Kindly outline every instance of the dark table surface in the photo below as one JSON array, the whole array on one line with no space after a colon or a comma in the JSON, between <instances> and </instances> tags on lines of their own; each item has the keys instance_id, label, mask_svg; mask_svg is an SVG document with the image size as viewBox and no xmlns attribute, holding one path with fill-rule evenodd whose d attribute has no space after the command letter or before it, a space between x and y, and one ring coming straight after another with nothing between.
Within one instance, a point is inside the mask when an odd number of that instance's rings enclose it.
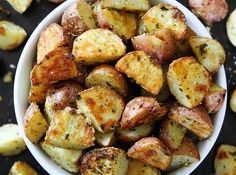
<instances>
[{"instance_id":1,"label":"dark table surface","mask_svg":"<svg viewBox=\"0 0 236 175\"><path fill-rule=\"evenodd\" d=\"M14 65L16 66L24 45L23 43L19 48L13 51L7 52L0 50L0 96L3 98L0 101L0 126L7 123L16 123L13 102L13 82L9 83L4 83L3 78L6 72L12 72L14 78L15 70ZM33 1L32 5L27 11L27 12L21 15L14 11L5 0L0 0L0 6L1 6L9 10L11 12L10 16L0 12L0 20L9 20L14 22L24 27L29 35L32 33L35 28L43 18L57 6L57 5L47 2L47 0ZM236 145L236 115L230 110L228 105L225 119L224 124L218 139L216 143L211 151L207 157L202 163L191 175L209 175L214 173L213 164L215 154L217 148L220 144L225 143L229 144ZM228 89L228 95L230 95L236 85L236 75L235 77L236 69L236 48L230 43L226 34L226 19L220 22L213 25L211 29L212 36L220 42L224 46L227 56L225 67L227 75ZM43 169L37 162L33 157L28 150L17 156L9 157L4 157L0 156L0 175L7 175L12 164L16 161L21 160L26 162L33 166L39 173L43 175L48 175ZM236 0L228 0L229 8L229 12L232 12L236 7ZM187 6L187 0L178 0L182 3Z\"/></svg>"}]
</instances>

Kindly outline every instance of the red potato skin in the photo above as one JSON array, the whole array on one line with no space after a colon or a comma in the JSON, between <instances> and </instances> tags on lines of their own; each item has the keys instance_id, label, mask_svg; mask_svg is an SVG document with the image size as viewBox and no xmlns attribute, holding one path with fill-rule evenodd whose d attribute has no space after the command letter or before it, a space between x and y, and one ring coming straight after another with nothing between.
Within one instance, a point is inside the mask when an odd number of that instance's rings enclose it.
<instances>
[{"instance_id":1,"label":"red potato skin","mask_svg":"<svg viewBox=\"0 0 236 175\"><path fill-rule=\"evenodd\" d=\"M48 0L50 2L55 3L58 4L56 3L61 3L65 1L66 0Z\"/></svg>"}]
</instances>

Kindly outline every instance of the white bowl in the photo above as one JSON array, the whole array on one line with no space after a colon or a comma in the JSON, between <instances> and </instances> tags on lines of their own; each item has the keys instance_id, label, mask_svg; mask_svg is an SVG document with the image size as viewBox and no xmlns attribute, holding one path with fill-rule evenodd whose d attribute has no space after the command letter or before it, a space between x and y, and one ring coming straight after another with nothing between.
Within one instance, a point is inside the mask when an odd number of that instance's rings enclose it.
<instances>
[{"instance_id":1,"label":"white bowl","mask_svg":"<svg viewBox=\"0 0 236 175\"><path fill-rule=\"evenodd\" d=\"M49 174L54 175L72 175L61 168L55 163L41 150L39 146L32 144L26 137L24 131L23 122L23 118L26 110L28 106L28 101L27 99L29 90L30 82L30 72L32 68L33 62L36 56L36 46L40 32L44 29L43 28L54 22L59 22L64 10L72 3L76 2L76 0L68 0L62 4L54 10L40 23L31 36L26 44L24 49L22 53L18 64L15 78L14 91L14 102L16 117L19 126L24 139L30 151L39 163ZM204 159L210 151L214 144L220 132L224 119L226 108L226 101L227 97L225 97L225 102L223 107L213 118L214 130L212 135L209 139L199 142L197 146L200 152L201 160L195 163L188 167L184 167L173 172L168 175L187 175L194 171ZM176 1L170 0L151 0L153 4L160 2L168 3L179 8L186 16L188 25L200 36L211 37L210 35L202 23L185 7ZM225 72L223 65L214 80L221 86L225 88L227 87Z\"/></svg>"}]
</instances>

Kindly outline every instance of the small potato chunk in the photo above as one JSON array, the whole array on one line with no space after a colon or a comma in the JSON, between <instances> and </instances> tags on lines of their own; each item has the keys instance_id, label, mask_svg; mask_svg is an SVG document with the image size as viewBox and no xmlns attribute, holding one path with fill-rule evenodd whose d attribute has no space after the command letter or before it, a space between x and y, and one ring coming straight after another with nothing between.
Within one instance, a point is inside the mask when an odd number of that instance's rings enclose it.
<instances>
[{"instance_id":1,"label":"small potato chunk","mask_svg":"<svg viewBox=\"0 0 236 175\"><path fill-rule=\"evenodd\" d=\"M48 90L51 88L50 85L41 84L37 85L35 85L35 86L31 84L28 100L31 103L43 103L45 100Z\"/></svg>"},{"instance_id":2,"label":"small potato chunk","mask_svg":"<svg viewBox=\"0 0 236 175\"><path fill-rule=\"evenodd\" d=\"M193 13L198 17L205 23L208 25L210 25L215 22L218 22L225 18L228 12L228 5L226 1L224 0L189 0L189 5L191 8Z\"/></svg>"},{"instance_id":3,"label":"small potato chunk","mask_svg":"<svg viewBox=\"0 0 236 175\"><path fill-rule=\"evenodd\" d=\"M236 47L236 26L235 28L236 24L236 8L230 15L227 21L226 27L227 31L227 34L229 39L232 44Z\"/></svg>"},{"instance_id":4,"label":"small potato chunk","mask_svg":"<svg viewBox=\"0 0 236 175\"><path fill-rule=\"evenodd\" d=\"M137 11L147 11L150 7L149 1L147 0L115 0L117 1L111 0L103 0L102 3L102 7L105 8L112 8L120 10L132 11L136 12Z\"/></svg>"},{"instance_id":5,"label":"small potato chunk","mask_svg":"<svg viewBox=\"0 0 236 175\"><path fill-rule=\"evenodd\" d=\"M223 144L218 149L215 159L214 163L214 167L216 175L235 175L236 163L235 158L236 160L236 156L235 151L236 153L236 148L235 146Z\"/></svg>"},{"instance_id":6,"label":"small potato chunk","mask_svg":"<svg viewBox=\"0 0 236 175\"><path fill-rule=\"evenodd\" d=\"M125 74L130 78L135 79L136 83L140 85L146 90L154 95L160 94L159 93L164 83L163 72L161 66L157 61L153 63L151 61L149 57L142 51L135 51L129 53L119 60L116 64L116 69Z\"/></svg>"},{"instance_id":7,"label":"small potato chunk","mask_svg":"<svg viewBox=\"0 0 236 175\"><path fill-rule=\"evenodd\" d=\"M64 80L75 78L79 76L80 72L78 71L76 63L72 60L70 58L70 53L69 53L65 50L61 49L57 49L49 53L45 58L41 64L35 65L31 73L31 80L33 85L46 84L54 83L59 81Z\"/></svg>"},{"instance_id":8,"label":"small potato chunk","mask_svg":"<svg viewBox=\"0 0 236 175\"><path fill-rule=\"evenodd\" d=\"M158 138L152 137L147 137L145 138L144 138L135 143L128 151L128 156L130 157L138 160L149 165L151 165L160 169L164 171L170 165L172 158L166 154L169 153L169 152L165 146Z\"/></svg>"},{"instance_id":9,"label":"small potato chunk","mask_svg":"<svg viewBox=\"0 0 236 175\"><path fill-rule=\"evenodd\" d=\"M149 123L152 123L159 119L167 113L167 108L159 103L158 103L156 99L151 97L136 97L127 104L122 115L122 118L120 124L122 129L132 129L136 127L137 126Z\"/></svg>"},{"instance_id":10,"label":"small potato chunk","mask_svg":"<svg viewBox=\"0 0 236 175\"><path fill-rule=\"evenodd\" d=\"M24 118L24 127L26 135L31 142L35 144L39 142L39 141L45 134L49 126L46 120L40 110L36 103L31 103L27 110L26 111Z\"/></svg>"},{"instance_id":11,"label":"small potato chunk","mask_svg":"<svg viewBox=\"0 0 236 175\"><path fill-rule=\"evenodd\" d=\"M79 167L78 163L80 159L82 156L82 150L75 150L65 149L53 146L49 144L48 144L44 141L40 143L40 145L43 150L44 151L60 166L66 170L73 173L78 173L79 171Z\"/></svg>"},{"instance_id":12,"label":"small potato chunk","mask_svg":"<svg viewBox=\"0 0 236 175\"><path fill-rule=\"evenodd\" d=\"M179 148L183 139L185 135L187 130L183 127L174 121L172 120L166 119L161 123L160 134L160 140L162 140L167 147L171 150L175 150L175 149Z\"/></svg>"},{"instance_id":13,"label":"small potato chunk","mask_svg":"<svg viewBox=\"0 0 236 175\"><path fill-rule=\"evenodd\" d=\"M21 27L13 23L8 21L3 20L1 21L0 22L0 49L5 50L12 50L20 46L27 36L27 34L25 30Z\"/></svg>"},{"instance_id":14,"label":"small potato chunk","mask_svg":"<svg viewBox=\"0 0 236 175\"><path fill-rule=\"evenodd\" d=\"M226 56L224 49L221 44L217 41L209 38L196 36L197 37L192 37L189 39L189 43L195 55L198 60L209 72L213 74L217 72L221 67L224 64Z\"/></svg>"},{"instance_id":15,"label":"small potato chunk","mask_svg":"<svg viewBox=\"0 0 236 175\"><path fill-rule=\"evenodd\" d=\"M90 122L89 119L78 113L75 109L68 107L63 110L57 112L54 117L46 134L45 140L47 144L66 149L84 149L90 147L94 145L95 135L94 137L95 132L93 127L92 127Z\"/></svg>"},{"instance_id":16,"label":"small potato chunk","mask_svg":"<svg viewBox=\"0 0 236 175\"><path fill-rule=\"evenodd\" d=\"M125 175L161 175L160 171L156 168L146 164L134 159L129 159L128 168L127 174Z\"/></svg>"},{"instance_id":17,"label":"small potato chunk","mask_svg":"<svg viewBox=\"0 0 236 175\"><path fill-rule=\"evenodd\" d=\"M77 104L79 111L80 111L87 117L91 120L94 128L98 131L102 133L110 132L110 131L114 130L119 123L123 110L125 106L125 103L122 97L109 88L104 87L100 86L96 86L81 92L79 94L77 97Z\"/></svg>"},{"instance_id":18,"label":"small potato chunk","mask_svg":"<svg viewBox=\"0 0 236 175\"><path fill-rule=\"evenodd\" d=\"M31 4L32 2L32 0L7 0L7 1L18 13L23 14L28 8Z\"/></svg>"},{"instance_id":19,"label":"small potato chunk","mask_svg":"<svg viewBox=\"0 0 236 175\"><path fill-rule=\"evenodd\" d=\"M208 113L212 114L218 112L222 107L224 103L225 98L224 98L226 93L226 89L223 88L216 84L212 84L214 85L209 89L209 91L205 97L203 101L203 105L205 109L206 109Z\"/></svg>"},{"instance_id":20,"label":"small potato chunk","mask_svg":"<svg viewBox=\"0 0 236 175\"><path fill-rule=\"evenodd\" d=\"M112 146L112 145L115 141L115 132L113 131L114 132L104 133L96 132L95 134L95 138L97 142L100 146L105 147Z\"/></svg>"},{"instance_id":21,"label":"small potato chunk","mask_svg":"<svg viewBox=\"0 0 236 175\"><path fill-rule=\"evenodd\" d=\"M196 107L192 109L189 109L176 103L173 106L170 110L169 114L168 115L169 118L182 126L186 128L195 134L201 139L205 139L211 136L211 135L213 131L213 127L211 119L206 110L201 106Z\"/></svg>"},{"instance_id":22,"label":"small potato chunk","mask_svg":"<svg viewBox=\"0 0 236 175\"><path fill-rule=\"evenodd\" d=\"M157 5L148 10L148 12L141 18L143 31L144 33L148 33L157 31L163 29L168 29L172 32L174 39L178 40L183 39L187 29L186 19L183 13L177 8L168 4L161 3Z\"/></svg>"},{"instance_id":23,"label":"small potato chunk","mask_svg":"<svg viewBox=\"0 0 236 175\"><path fill-rule=\"evenodd\" d=\"M11 156L20 154L20 153L26 149L26 147L25 143L23 139L20 135L18 125L14 124L5 124L0 127L0 139L1 137L0 146L0 155L7 156Z\"/></svg>"},{"instance_id":24,"label":"small potato chunk","mask_svg":"<svg viewBox=\"0 0 236 175\"><path fill-rule=\"evenodd\" d=\"M178 149L174 151L171 155L173 159L170 166L168 167L167 171L172 171L181 167L185 166L189 166L191 164L196 162L200 160L200 156L197 148L192 142L190 139L186 138L184 138L181 144Z\"/></svg>"},{"instance_id":25,"label":"small potato chunk","mask_svg":"<svg viewBox=\"0 0 236 175\"><path fill-rule=\"evenodd\" d=\"M132 129L122 129L120 128L118 129L116 134L118 139L123 142L135 142L145 137L146 137L151 134L153 127L153 125L151 124L144 124L146 125L141 125L136 127Z\"/></svg>"},{"instance_id":26,"label":"small potato chunk","mask_svg":"<svg viewBox=\"0 0 236 175\"><path fill-rule=\"evenodd\" d=\"M125 55L126 51L126 47L122 41L117 35L110 31L105 29L92 29L88 31L85 32L76 38L73 44L73 49L72 54L74 55L75 59L76 62L87 65L91 65L96 64L108 62L115 61L124 55Z\"/></svg>"},{"instance_id":27,"label":"small potato chunk","mask_svg":"<svg viewBox=\"0 0 236 175\"><path fill-rule=\"evenodd\" d=\"M64 2L66 0L47 0L53 3L57 3L56 4Z\"/></svg>"},{"instance_id":28,"label":"small potato chunk","mask_svg":"<svg viewBox=\"0 0 236 175\"><path fill-rule=\"evenodd\" d=\"M167 79L169 87L171 92L181 104L189 108L193 108L201 104L204 98L211 86L211 77L208 71L201 65L192 57L184 57L176 60L171 63L167 74Z\"/></svg>"},{"instance_id":29,"label":"small potato chunk","mask_svg":"<svg viewBox=\"0 0 236 175\"><path fill-rule=\"evenodd\" d=\"M20 161L18 161L14 163L10 170L9 175L39 175L32 167L25 163Z\"/></svg>"},{"instance_id":30,"label":"small potato chunk","mask_svg":"<svg viewBox=\"0 0 236 175\"><path fill-rule=\"evenodd\" d=\"M83 156L81 162L80 171L81 175L99 175L97 174L106 175L126 175L126 174L128 167L128 161L126 157L126 152L121 149L116 148L112 147L106 147L108 148L95 149L89 152Z\"/></svg>"},{"instance_id":31,"label":"small potato chunk","mask_svg":"<svg viewBox=\"0 0 236 175\"><path fill-rule=\"evenodd\" d=\"M236 89L235 89L232 94L230 100L230 107L232 111L236 113Z\"/></svg>"},{"instance_id":32,"label":"small potato chunk","mask_svg":"<svg viewBox=\"0 0 236 175\"><path fill-rule=\"evenodd\" d=\"M168 30L164 30L156 32L152 34L144 34L137 36L132 39L132 43L135 50L143 51L151 57L151 58L156 59L162 64L170 62L174 58L175 48L175 44L171 34L169 30L167 29Z\"/></svg>"},{"instance_id":33,"label":"small potato chunk","mask_svg":"<svg viewBox=\"0 0 236 175\"><path fill-rule=\"evenodd\" d=\"M88 75L85 81L85 84L87 88L90 88L96 86L102 86L110 88L114 90L123 96L127 96L127 94L128 88L127 83L123 75L113 67L108 65L102 65L95 67L92 72Z\"/></svg>"},{"instance_id":34,"label":"small potato chunk","mask_svg":"<svg viewBox=\"0 0 236 175\"><path fill-rule=\"evenodd\" d=\"M128 40L133 37L136 33L137 26L137 22L136 15L131 13L128 13L123 11L119 11L112 9L101 9L98 13L98 23L100 27L105 29L109 29L115 33L119 36L124 40Z\"/></svg>"}]
</instances>

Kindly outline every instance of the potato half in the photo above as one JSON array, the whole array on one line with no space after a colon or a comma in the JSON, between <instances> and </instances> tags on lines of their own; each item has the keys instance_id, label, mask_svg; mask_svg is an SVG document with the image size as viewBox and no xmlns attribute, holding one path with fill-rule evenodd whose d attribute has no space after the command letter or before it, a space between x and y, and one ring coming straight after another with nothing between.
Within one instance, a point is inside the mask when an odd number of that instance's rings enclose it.
<instances>
[{"instance_id":1,"label":"potato half","mask_svg":"<svg viewBox=\"0 0 236 175\"><path fill-rule=\"evenodd\" d=\"M14 163L10 170L9 175L39 175L32 167L24 162L18 161Z\"/></svg>"}]
</instances>

